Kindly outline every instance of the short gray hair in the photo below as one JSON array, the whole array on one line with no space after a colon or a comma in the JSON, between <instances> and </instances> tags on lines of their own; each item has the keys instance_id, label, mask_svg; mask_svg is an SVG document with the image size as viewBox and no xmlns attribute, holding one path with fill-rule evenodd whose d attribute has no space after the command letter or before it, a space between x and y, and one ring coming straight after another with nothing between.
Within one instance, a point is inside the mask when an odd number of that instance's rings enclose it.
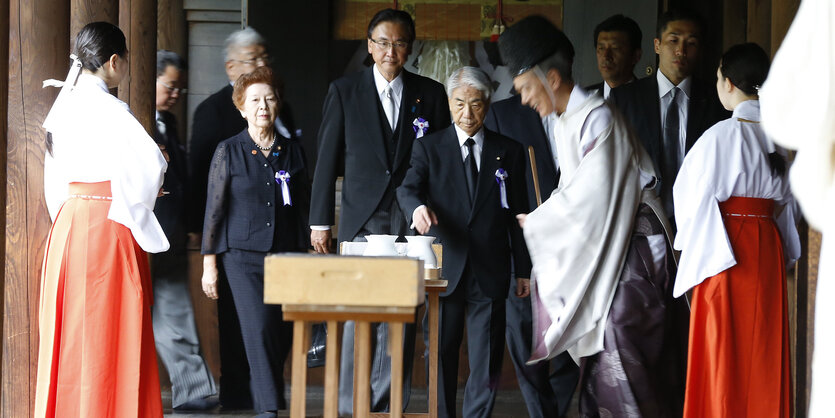
<instances>
[{"instance_id":1,"label":"short gray hair","mask_svg":"<svg viewBox=\"0 0 835 418\"><path fill-rule=\"evenodd\" d=\"M225 60L228 61L231 59L231 55L237 48L257 45L266 46L266 41L256 30L251 27L247 27L232 33L225 39Z\"/></svg>"},{"instance_id":2,"label":"short gray hair","mask_svg":"<svg viewBox=\"0 0 835 418\"><path fill-rule=\"evenodd\" d=\"M462 87L469 86L481 91L484 100L488 103L493 89L491 81L489 77L484 71L479 68L470 66L464 66L454 71L448 78L446 82L446 93L449 98L455 89Z\"/></svg>"}]
</instances>

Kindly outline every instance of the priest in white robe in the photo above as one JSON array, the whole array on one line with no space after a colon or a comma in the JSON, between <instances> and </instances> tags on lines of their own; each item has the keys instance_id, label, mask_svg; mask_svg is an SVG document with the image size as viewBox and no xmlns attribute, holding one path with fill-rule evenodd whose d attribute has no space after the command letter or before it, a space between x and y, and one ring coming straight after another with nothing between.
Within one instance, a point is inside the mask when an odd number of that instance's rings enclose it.
<instances>
[{"instance_id":1,"label":"priest in white robe","mask_svg":"<svg viewBox=\"0 0 835 418\"><path fill-rule=\"evenodd\" d=\"M538 111L541 117L555 112L553 130L561 171L560 185L538 209L520 218L533 264L532 285L534 336L531 362L549 359L567 350L581 366L580 413L584 416L681 416L686 351L687 307L672 297L675 262L667 233L669 229L658 199L652 189L656 181L651 161L618 112L611 109L600 97L589 94L574 84L571 74L574 51L569 39L541 15L529 17L512 26L499 40L500 53L514 77L514 87L522 94L522 103Z\"/></svg>"}]
</instances>

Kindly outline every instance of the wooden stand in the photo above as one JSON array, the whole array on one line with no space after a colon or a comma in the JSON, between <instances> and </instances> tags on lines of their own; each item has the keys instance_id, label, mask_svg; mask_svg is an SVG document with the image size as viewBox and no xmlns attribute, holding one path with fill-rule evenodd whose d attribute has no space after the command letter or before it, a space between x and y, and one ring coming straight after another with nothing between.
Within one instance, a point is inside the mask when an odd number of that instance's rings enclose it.
<instances>
[{"instance_id":1,"label":"wooden stand","mask_svg":"<svg viewBox=\"0 0 835 418\"><path fill-rule=\"evenodd\" d=\"M306 413L306 402L307 352L310 342L312 323L326 321L328 330L325 369L324 408L324 418L334 418L338 416L338 382L343 322L349 320L355 321L354 373L354 417L425 417L436 418L438 414L439 302L439 294L446 289L447 280L427 280L425 286L429 301L429 380L427 389L430 412L402 414L403 406L402 382L403 378L403 349L402 344L404 324L414 322L415 309L372 308L355 310L347 307L296 305L283 305L284 320L294 321L292 377L290 416L296 418L304 417ZM371 322L389 322L389 348L391 352L391 382L390 413L369 413L370 387L371 344L370 326Z\"/></svg>"},{"instance_id":2,"label":"wooden stand","mask_svg":"<svg viewBox=\"0 0 835 418\"><path fill-rule=\"evenodd\" d=\"M439 294L446 289L447 280L425 280L422 264L415 259L376 257L363 259L358 263L357 257L296 256L268 256L265 262L265 303L281 303L285 321L294 321L290 417L300 418L306 416L307 351L310 344L312 322L326 322L328 329L325 368L324 416L330 418L338 417L338 383L343 322L350 320L355 321L354 374L354 417L438 417L438 400ZM429 413L403 414L403 341L404 324L414 322L417 307L424 301L424 289L429 298L429 385L428 389ZM370 413L371 327L372 322L387 322L389 326L389 346L391 361L390 413ZM401 289L397 298L391 297L392 283ZM380 300L390 305L380 306Z\"/></svg>"}]
</instances>

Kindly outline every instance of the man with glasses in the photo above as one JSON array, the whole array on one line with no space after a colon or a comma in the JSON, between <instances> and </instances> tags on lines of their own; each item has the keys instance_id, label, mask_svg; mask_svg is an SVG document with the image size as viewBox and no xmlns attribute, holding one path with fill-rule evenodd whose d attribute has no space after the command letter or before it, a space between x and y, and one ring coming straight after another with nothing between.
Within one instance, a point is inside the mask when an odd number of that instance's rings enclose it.
<instances>
[{"instance_id":1,"label":"man with glasses","mask_svg":"<svg viewBox=\"0 0 835 418\"><path fill-rule=\"evenodd\" d=\"M310 215L311 242L318 253L331 253L331 227L335 222L335 183L338 176L344 175L338 234L339 241L365 241L364 236L371 234L390 234L403 236L411 233L395 197L395 190L401 183L409 166L412 144L415 139L450 126L450 117L443 85L403 69L415 38L414 23L407 12L390 9L379 11L371 20L367 32L367 48L375 64L366 70L346 76L333 82L326 97L318 141L318 157L314 175ZM390 360L386 353L388 337L386 324L376 324L372 329L375 345L372 372L371 411L385 411L389 405ZM353 386L353 322L345 324L341 361L339 410L341 414L351 414ZM404 352L404 406L408 404L414 346L414 326L405 331Z\"/></svg>"},{"instance_id":2,"label":"man with glasses","mask_svg":"<svg viewBox=\"0 0 835 418\"><path fill-rule=\"evenodd\" d=\"M171 382L172 404L175 411L211 409L217 405L215 382L201 354L187 280L186 229L187 173L185 151L178 136L176 119L170 110L186 90L182 88L186 63L174 52L163 50L157 52L156 109L155 141L166 150L169 157L168 168L164 177L163 189L169 193L159 198L154 208L154 213L171 245L168 251L152 255L151 272L153 279L153 326L157 352L167 370Z\"/></svg>"},{"instance_id":3,"label":"man with glasses","mask_svg":"<svg viewBox=\"0 0 835 418\"><path fill-rule=\"evenodd\" d=\"M232 101L233 85L240 75L249 73L261 66L269 66L271 61L266 49L266 41L257 31L248 27L231 33L225 42L225 69L229 83L198 105L193 116L192 135L189 143L190 193L188 215L189 248L199 249L204 217L209 166L218 143L241 132L247 125ZM249 409L252 405L249 377L249 369L244 350L239 323L226 278L221 274L218 281L219 298L217 302L221 368L220 373L220 403L226 409ZM297 136L285 101L275 122L278 134L290 138Z\"/></svg>"}]
</instances>

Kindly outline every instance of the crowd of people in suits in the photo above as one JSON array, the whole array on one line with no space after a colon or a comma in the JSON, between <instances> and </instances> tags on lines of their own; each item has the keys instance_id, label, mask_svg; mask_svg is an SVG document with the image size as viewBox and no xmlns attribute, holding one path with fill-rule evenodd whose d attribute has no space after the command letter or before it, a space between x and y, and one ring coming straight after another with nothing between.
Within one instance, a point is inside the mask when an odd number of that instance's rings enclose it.
<instances>
[{"instance_id":1,"label":"crowd of people in suits","mask_svg":"<svg viewBox=\"0 0 835 418\"><path fill-rule=\"evenodd\" d=\"M492 82L483 70L465 66L450 74L445 85L403 69L417 33L409 13L386 8L368 22L367 46L373 65L332 82L324 101L315 167L308 167L279 78L272 70L265 40L251 27L235 32L226 41L225 69L230 83L196 107L187 153L170 110L184 92L186 63L170 50L157 52L155 141L168 163L153 212L169 246L136 244L152 254L149 274L153 284L153 338L171 379L174 410L253 409L266 418L287 407L283 375L292 335L279 306L263 304L263 256L275 252L332 253L334 241L363 241L368 234L432 235L444 246L442 272L449 285L440 298L439 416L488 417L495 403L506 346L530 417L565 416L577 390L581 416L705 417L791 415L785 267L799 256L794 203L786 181L786 154L772 144L759 127L758 89L768 75L769 57L754 43L735 46L722 55L715 86L695 76L706 38L704 19L689 10L671 10L660 16L653 42L659 71L639 80L633 70L642 53L640 27L630 18L616 14L595 27L594 38L602 84L582 88L573 81L573 44L553 23L537 15L520 20L499 37L499 49L518 95L491 104ZM185 249L199 246L203 255L202 290L217 302L221 369L218 387L201 355L187 284ZM48 413L79 393L54 388L61 326L42 343L37 404ZM387 324L374 324L370 410L387 412L390 384ZM353 407L353 323L344 325L339 382L339 413L349 416ZM108 86L124 74L118 45L81 64ZM408 404L416 331L413 325L404 331L404 405ZM463 410L457 407L459 352L466 331L470 375L464 388ZM104 191L78 188L90 175L55 182L70 187L68 203ZM62 248L49 246L44 275L45 289L65 286L50 261ZM46 128L56 137L55 164L66 158L60 140L72 130L54 123ZM334 234L337 177L343 177L337 238ZM157 406L131 415L157 416ZM103 174L92 179L119 182Z\"/></svg>"}]
</instances>

